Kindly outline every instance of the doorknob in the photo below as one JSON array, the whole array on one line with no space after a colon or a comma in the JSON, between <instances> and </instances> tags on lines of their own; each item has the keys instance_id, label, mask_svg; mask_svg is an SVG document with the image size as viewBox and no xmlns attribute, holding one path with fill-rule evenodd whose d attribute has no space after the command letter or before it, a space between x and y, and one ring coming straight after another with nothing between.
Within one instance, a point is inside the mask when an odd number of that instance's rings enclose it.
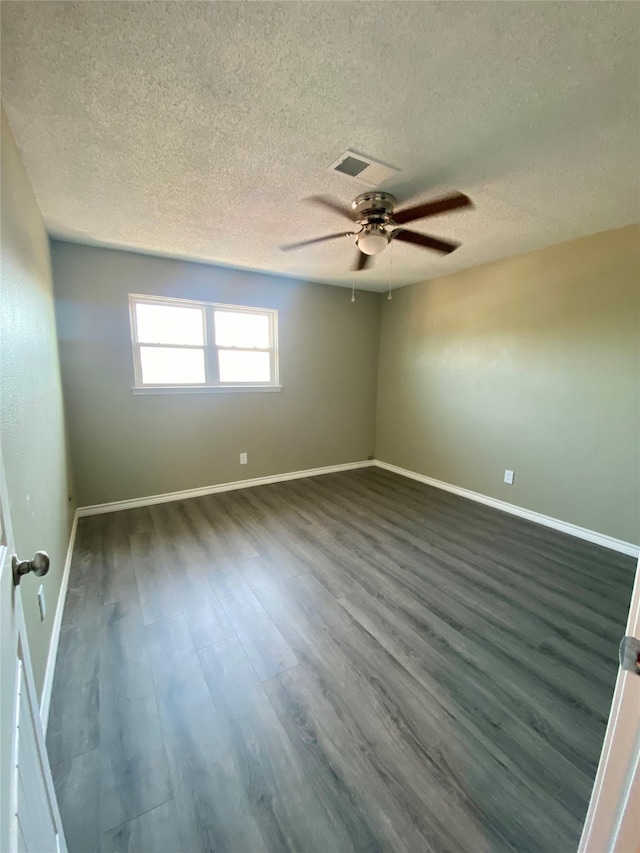
<instances>
[{"instance_id":1,"label":"doorknob","mask_svg":"<svg viewBox=\"0 0 640 853\"><path fill-rule=\"evenodd\" d=\"M12 569L14 586L18 586L22 576L32 571L37 576L43 576L47 574L50 566L50 559L47 553L43 551L39 551L35 553L33 560L29 561L20 561L15 553L12 558Z\"/></svg>"}]
</instances>

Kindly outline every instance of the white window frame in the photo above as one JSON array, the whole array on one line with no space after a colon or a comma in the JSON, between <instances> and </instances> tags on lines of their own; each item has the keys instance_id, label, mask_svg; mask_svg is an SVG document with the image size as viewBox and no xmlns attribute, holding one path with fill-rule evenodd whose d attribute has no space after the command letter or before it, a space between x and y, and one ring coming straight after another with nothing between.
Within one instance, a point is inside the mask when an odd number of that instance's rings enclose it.
<instances>
[{"instance_id":1,"label":"white window frame","mask_svg":"<svg viewBox=\"0 0 640 853\"><path fill-rule=\"evenodd\" d=\"M173 393L188 393L280 391L282 387L279 383L278 344L278 313L276 309L260 308L232 304L218 303L136 294L129 294L129 306L134 372L134 385L132 389L134 394ZM136 315L136 304L143 304L192 308L198 308L202 311L203 325L203 344L151 344L138 341ZM205 382L196 384L143 384L140 351L142 346L167 348L204 350L205 366ZM227 311L235 313L256 314L268 317L270 346L266 348L218 347L215 341L214 315L216 311ZM270 369L271 381L262 383L252 382L243 383L233 382L222 382L219 377L218 350L249 352L268 352L270 356Z\"/></svg>"}]
</instances>

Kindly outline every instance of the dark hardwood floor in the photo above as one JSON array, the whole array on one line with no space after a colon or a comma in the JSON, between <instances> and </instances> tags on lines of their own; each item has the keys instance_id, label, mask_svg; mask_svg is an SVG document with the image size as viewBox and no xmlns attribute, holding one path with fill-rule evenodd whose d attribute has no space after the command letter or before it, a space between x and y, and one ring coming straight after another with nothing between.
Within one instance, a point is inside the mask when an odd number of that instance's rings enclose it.
<instances>
[{"instance_id":1,"label":"dark hardwood floor","mask_svg":"<svg viewBox=\"0 0 640 853\"><path fill-rule=\"evenodd\" d=\"M335 853L350 851L470 851L536 851L570 853L577 845L600 752L617 669L617 646L625 625L635 560L375 468L370 468L80 519L58 656L48 736L48 747L70 853L197 853L201 851Z\"/></svg>"}]
</instances>

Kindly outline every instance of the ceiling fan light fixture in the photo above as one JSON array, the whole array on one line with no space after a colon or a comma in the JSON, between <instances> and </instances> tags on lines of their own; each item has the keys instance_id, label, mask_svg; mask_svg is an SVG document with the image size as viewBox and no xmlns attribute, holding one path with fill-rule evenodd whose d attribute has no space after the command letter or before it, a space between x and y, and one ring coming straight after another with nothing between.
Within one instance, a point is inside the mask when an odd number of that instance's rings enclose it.
<instances>
[{"instance_id":1,"label":"ceiling fan light fixture","mask_svg":"<svg viewBox=\"0 0 640 853\"><path fill-rule=\"evenodd\" d=\"M357 238L356 243L361 252L368 255L376 255L383 251L389 243L390 238L386 231L380 226L367 226L364 230Z\"/></svg>"},{"instance_id":2,"label":"ceiling fan light fixture","mask_svg":"<svg viewBox=\"0 0 640 853\"><path fill-rule=\"evenodd\" d=\"M397 201L394 196L383 191L375 189L357 196L349 209L342 204L324 196L313 196L309 200L349 220L357 230L345 231L281 246L283 252L347 236L353 240L358 250L353 270L360 271L367 269L371 262L371 257L381 253L393 239L414 246L448 255L461 245L457 242L445 240L405 228L407 223L466 207L474 207L468 196L458 192L407 208L396 210Z\"/></svg>"}]
</instances>

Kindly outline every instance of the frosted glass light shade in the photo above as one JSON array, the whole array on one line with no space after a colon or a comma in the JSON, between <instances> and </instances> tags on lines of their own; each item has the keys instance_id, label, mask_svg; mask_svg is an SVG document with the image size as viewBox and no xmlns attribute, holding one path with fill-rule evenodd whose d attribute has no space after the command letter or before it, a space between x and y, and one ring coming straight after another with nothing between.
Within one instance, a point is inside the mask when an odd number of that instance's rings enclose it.
<instances>
[{"instance_id":1,"label":"frosted glass light shade","mask_svg":"<svg viewBox=\"0 0 640 853\"><path fill-rule=\"evenodd\" d=\"M357 240L358 247L364 254L373 255L380 253L385 249L389 241L385 232L381 230L374 230L363 233Z\"/></svg>"}]
</instances>

